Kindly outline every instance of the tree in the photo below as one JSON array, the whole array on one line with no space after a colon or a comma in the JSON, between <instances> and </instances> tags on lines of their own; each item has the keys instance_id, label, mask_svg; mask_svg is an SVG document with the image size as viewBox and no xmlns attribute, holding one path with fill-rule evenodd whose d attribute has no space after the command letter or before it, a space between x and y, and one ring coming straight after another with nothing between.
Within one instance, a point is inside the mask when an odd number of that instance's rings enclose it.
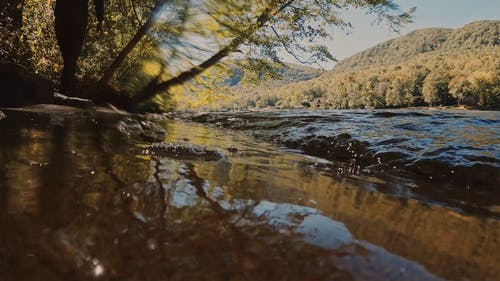
<instances>
[{"instance_id":1,"label":"tree","mask_svg":"<svg viewBox=\"0 0 500 281\"><path fill-rule=\"evenodd\" d=\"M391 0L215 0L146 0L139 3L135 1L116 0L106 2L105 26L107 31L106 36L100 36L92 30L85 40L78 76L86 81L101 80L100 86L90 96L101 102L112 102L121 101L120 105L128 108L151 99L159 94L171 92L175 86L192 84L193 78L200 76L207 76L207 69L217 66L223 70L228 59L235 59L244 68L260 75L282 65L280 51L288 52L300 62L309 63L329 59L334 59L325 46L312 43L329 36L329 29L336 27L344 28L349 26L349 22L339 16L347 8L364 9L377 15L379 19L387 21L391 27L396 28L411 20L411 14L400 11ZM46 12L36 15L44 17L44 22L51 18ZM40 32L47 34L54 31L47 29ZM22 3L32 3L37 0L26 0ZM49 58L54 62L61 61L57 58ZM135 75L141 79L128 79ZM137 81L140 86L129 84ZM48 41L46 45L54 44Z\"/></svg>"},{"instance_id":2,"label":"tree","mask_svg":"<svg viewBox=\"0 0 500 281\"><path fill-rule=\"evenodd\" d=\"M0 0L0 60L9 60L17 62L28 59L30 55L26 47L25 42L21 36L23 24L23 16L24 0Z\"/></svg>"},{"instance_id":3,"label":"tree","mask_svg":"<svg viewBox=\"0 0 500 281\"><path fill-rule=\"evenodd\" d=\"M336 67L330 71L319 74L314 78L290 82L285 79L278 81L274 80L261 86L251 87L243 91L239 85L230 89L235 100L239 100L244 107L250 96L259 96L269 98L276 97L278 106L283 107L286 97L299 96L301 100L313 101L316 92L325 94L320 100L323 105L338 108L373 108L415 106L427 106L422 93L426 93L426 100L436 105L464 105L474 108L494 109L500 107L500 48L490 42L496 42L487 31L485 36L483 30L492 30L500 26L500 21L484 21L465 26L466 32L460 29L454 30L428 29L414 32L371 48L356 55L341 64L340 70ZM435 50L411 56L405 55L411 44L426 45L428 39ZM462 41L467 39L454 36L463 33L475 36L474 42L485 42L479 47L469 50L469 44ZM380 61L380 58L399 57L388 62ZM346 63L353 68L344 68ZM385 48L389 43L393 48ZM448 34L445 38L442 34ZM294 101L288 99L289 103Z\"/></svg>"},{"instance_id":4,"label":"tree","mask_svg":"<svg viewBox=\"0 0 500 281\"><path fill-rule=\"evenodd\" d=\"M450 94L448 86L451 79L451 77L448 70L440 67L432 70L426 77L423 84L422 92L424 99L424 101L432 106L437 105L448 105L452 104L453 98Z\"/></svg>"},{"instance_id":5,"label":"tree","mask_svg":"<svg viewBox=\"0 0 500 281\"><path fill-rule=\"evenodd\" d=\"M466 74L462 73L458 73L450 80L448 88L450 93L457 101L459 105L466 105L473 106L477 104L477 102L474 97L472 89L472 85L468 78Z\"/></svg>"},{"instance_id":6,"label":"tree","mask_svg":"<svg viewBox=\"0 0 500 281\"><path fill-rule=\"evenodd\" d=\"M492 72L476 71L471 74L470 81L470 86L474 96L477 97L477 106L481 108L489 108L499 103L500 97L499 93L500 83L499 84L500 78Z\"/></svg>"}]
</instances>

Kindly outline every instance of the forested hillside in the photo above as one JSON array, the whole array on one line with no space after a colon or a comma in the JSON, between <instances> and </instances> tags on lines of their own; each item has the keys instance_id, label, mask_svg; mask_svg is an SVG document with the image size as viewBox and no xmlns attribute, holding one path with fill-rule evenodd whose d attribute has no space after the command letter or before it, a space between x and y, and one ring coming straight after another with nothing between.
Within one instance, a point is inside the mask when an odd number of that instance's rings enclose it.
<instances>
[{"instance_id":1,"label":"forested hillside","mask_svg":"<svg viewBox=\"0 0 500 281\"><path fill-rule=\"evenodd\" d=\"M374 47L346 59L338 63L335 68L336 71L350 71L378 65L388 66L394 64L403 63L417 56L431 52L439 52L445 55L450 52L465 50L474 50L489 46L500 46L500 41L499 34L500 30L498 21L481 21L474 22L456 30L443 28L431 28L414 31L404 36L379 44Z\"/></svg>"},{"instance_id":2,"label":"forested hillside","mask_svg":"<svg viewBox=\"0 0 500 281\"><path fill-rule=\"evenodd\" d=\"M432 28L415 31L395 39L385 42L342 61L333 69L316 78L304 81L285 83L276 87L265 84L256 88L243 90L239 87L233 88L231 92L232 97L226 99L224 103L218 104L217 108L240 108L276 106L282 108L305 106L332 108L374 108L420 106L463 105L471 108L494 109L500 108L500 21L481 21L469 24L459 29Z\"/></svg>"}]
</instances>

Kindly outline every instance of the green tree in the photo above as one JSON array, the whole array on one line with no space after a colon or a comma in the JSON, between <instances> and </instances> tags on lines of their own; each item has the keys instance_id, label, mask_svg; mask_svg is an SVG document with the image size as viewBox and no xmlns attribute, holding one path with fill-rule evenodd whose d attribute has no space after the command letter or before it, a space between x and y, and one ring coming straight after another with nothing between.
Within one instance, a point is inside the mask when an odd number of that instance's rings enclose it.
<instances>
[{"instance_id":1,"label":"green tree","mask_svg":"<svg viewBox=\"0 0 500 281\"><path fill-rule=\"evenodd\" d=\"M450 80L448 88L450 93L457 101L459 105L463 105L476 106L477 102L472 89L472 83L468 79L467 75L464 73L458 73Z\"/></svg>"},{"instance_id":2,"label":"green tree","mask_svg":"<svg viewBox=\"0 0 500 281\"><path fill-rule=\"evenodd\" d=\"M422 92L425 102L432 106L439 105L449 105L453 103L453 97L450 95L448 86L451 78L449 71L443 68L438 68L431 71L426 77L423 84Z\"/></svg>"},{"instance_id":3,"label":"green tree","mask_svg":"<svg viewBox=\"0 0 500 281\"><path fill-rule=\"evenodd\" d=\"M24 0L0 0L0 60L10 60L16 62L22 62L30 58L30 54L25 41L22 35Z\"/></svg>"},{"instance_id":4,"label":"green tree","mask_svg":"<svg viewBox=\"0 0 500 281\"><path fill-rule=\"evenodd\" d=\"M471 85L470 85L473 95L477 97L477 106L481 108L489 108L499 103L500 99L499 91L500 87L500 78L498 77L498 73L489 72L481 71L476 71L470 76Z\"/></svg>"},{"instance_id":5,"label":"green tree","mask_svg":"<svg viewBox=\"0 0 500 281\"><path fill-rule=\"evenodd\" d=\"M412 19L409 13L399 11L391 0L250 0L146 0L139 3L135 1L116 0L107 1L105 23L107 32L104 37L93 31L88 34L80 64L79 78L84 81L100 81L99 89L92 91L92 97L101 102L117 102L124 107L129 108L153 98L159 94L172 92L178 86L192 84L195 78L202 75L206 81L213 75L206 70L217 66L224 72L225 62L230 58L238 59L242 67L255 73L260 77L281 65L280 51L288 52L300 62L310 63L333 58L325 46L306 42L319 42L330 34L331 27L347 27L350 23L338 15L348 8L363 9L388 22L391 27L395 28ZM43 41L30 40L30 48L35 50L33 69L52 77L49 72L58 72L61 59L46 50L54 50L54 41L49 33L53 32L52 28L37 30L28 28L23 31L31 35L41 31ZM35 4L36 0L20 1L33 9L26 9L23 25L43 22L45 27L53 19L50 10ZM35 62L41 55L48 63Z\"/></svg>"}]
</instances>

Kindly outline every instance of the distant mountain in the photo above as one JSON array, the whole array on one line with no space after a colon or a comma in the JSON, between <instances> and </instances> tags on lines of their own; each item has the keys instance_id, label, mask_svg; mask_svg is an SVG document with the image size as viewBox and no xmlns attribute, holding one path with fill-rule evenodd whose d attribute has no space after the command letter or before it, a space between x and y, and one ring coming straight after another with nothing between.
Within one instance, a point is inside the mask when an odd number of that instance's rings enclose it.
<instances>
[{"instance_id":1,"label":"distant mountain","mask_svg":"<svg viewBox=\"0 0 500 281\"><path fill-rule=\"evenodd\" d=\"M477 21L469 24L459 29L435 28L429 28L414 31L400 37L384 42L341 61L334 68L333 72L352 71L375 66L387 66L412 60L416 57L428 53L435 52L445 54L451 52L474 50L479 50L488 47L500 46L500 21Z\"/></svg>"},{"instance_id":2,"label":"distant mountain","mask_svg":"<svg viewBox=\"0 0 500 281\"><path fill-rule=\"evenodd\" d=\"M336 108L396 108L414 106L450 106L457 105L471 108L490 109L500 109L500 21L476 21L458 29L438 28L429 28L415 31L380 44L354 55L338 63L334 69L322 73L316 69L294 65L283 69L282 78L262 83L256 86L243 87L241 82L242 75L231 78L231 95L222 102L211 103L215 106L207 109L237 109L275 107L282 108L305 107Z\"/></svg>"},{"instance_id":3,"label":"distant mountain","mask_svg":"<svg viewBox=\"0 0 500 281\"><path fill-rule=\"evenodd\" d=\"M277 70L277 72L281 77L278 79L267 81L263 81L262 80L263 84L258 86L270 87L274 87L289 83L295 82L306 81L320 76L325 71L303 65L290 63L286 63L284 67ZM231 87L237 87L240 83L243 78L243 71L237 67L233 67L233 74L227 82Z\"/></svg>"},{"instance_id":4,"label":"distant mountain","mask_svg":"<svg viewBox=\"0 0 500 281\"><path fill-rule=\"evenodd\" d=\"M246 100L253 97L259 93L263 93L269 89L276 89L289 84L305 82L321 76L326 71L302 65L288 63L274 70L278 77L273 79L260 77L256 73L252 73L247 77L242 62L230 62L225 63L228 68L225 73L227 75L218 76L215 83L207 79L208 83L194 86L190 91L183 91L179 98L174 98L177 109L184 110L207 110L236 109L242 107L261 107L265 106L261 101L256 104L252 101L250 105L246 105ZM266 101L268 105L274 105L274 103ZM233 102L236 99L242 102Z\"/></svg>"}]
</instances>

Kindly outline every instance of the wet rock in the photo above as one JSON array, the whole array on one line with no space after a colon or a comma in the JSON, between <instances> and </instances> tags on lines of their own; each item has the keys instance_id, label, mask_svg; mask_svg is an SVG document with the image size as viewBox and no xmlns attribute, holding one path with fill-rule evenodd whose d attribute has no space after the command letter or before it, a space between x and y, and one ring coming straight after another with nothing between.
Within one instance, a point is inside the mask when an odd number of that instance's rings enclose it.
<instances>
[{"instance_id":1,"label":"wet rock","mask_svg":"<svg viewBox=\"0 0 500 281\"><path fill-rule=\"evenodd\" d=\"M379 118L390 118L403 116L420 117L426 117L430 115L422 113L416 112L395 112L387 111L383 111L381 112L376 112L372 114L372 117Z\"/></svg>"},{"instance_id":2,"label":"wet rock","mask_svg":"<svg viewBox=\"0 0 500 281\"><path fill-rule=\"evenodd\" d=\"M247 118L241 118L229 115L221 114L222 115L214 114L203 114L189 118L193 121L199 123L206 123L213 124L219 127L225 128L238 129L253 129L258 127ZM259 123L259 128L264 126Z\"/></svg>"},{"instance_id":3,"label":"wet rock","mask_svg":"<svg viewBox=\"0 0 500 281\"><path fill-rule=\"evenodd\" d=\"M161 141L165 138L166 132L164 129L154 122L145 120L146 121L140 121L140 124L143 130L141 135L145 140L152 141Z\"/></svg>"},{"instance_id":4,"label":"wet rock","mask_svg":"<svg viewBox=\"0 0 500 281\"><path fill-rule=\"evenodd\" d=\"M378 153L374 156L377 157L377 162L384 163L400 162L403 163L408 159L411 157L407 153L396 151L386 151L388 152L384 152Z\"/></svg>"},{"instance_id":5,"label":"wet rock","mask_svg":"<svg viewBox=\"0 0 500 281\"><path fill-rule=\"evenodd\" d=\"M134 138L139 138L145 141L161 141L165 138L166 132L164 129L157 124L151 121L147 120L138 120L131 118L126 118L119 122L117 126L118 130L123 134L129 137Z\"/></svg>"},{"instance_id":6,"label":"wet rock","mask_svg":"<svg viewBox=\"0 0 500 281\"><path fill-rule=\"evenodd\" d=\"M305 138L299 145L296 140L294 143L287 143L287 146L291 146L291 148L298 148L302 150L307 154L320 157L325 159L332 160L350 161L359 159L366 154L369 143L353 139L349 134L341 134L336 136L318 136Z\"/></svg>"},{"instance_id":7,"label":"wet rock","mask_svg":"<svg viewBox=\"0 0 500 281\"><path fill-rule=\"evenodd\" d=\"M408 172L413 173L427 179L435 181L440 181L454 184L455 188L460 187L470 187L474 188L473 192L480 188L483 193L486 190L498 190L498 184L500 181L500 175L497 167L485 164L476 164L469 166L460 165L456 166L442 161L429 159L423 159L415 162L411 165L405 167Z\"/></svg>"},{"instance_id":8,"label":"wet rock","mask_svg":"<svg viewBox=\"0 0 500 281\"><path fill-rule=\"evenodd\" d=\"M145 117L151 120L157 120L155 121L161 120L165 121L170 120L172 120L176 118L176 112L165 112L160 114L156 113L147 113Z\"/></svg>"},{"instance_id":9,"label":"wet rock","mask_svg":"<svg viewBox=\"0 0 500 281\"><path fill-rule=\"evenodd\" d=\"M64 95L55 92L54 97L54 103L58 105L69 106L85 109L91 109L95 108L96 104L92 101L91 100L74 97L68 97Z\"/></svg>"},{"instance_id":10,"label":"wet rock","mask_svg":"<svg viewBox=\"0 0 500 281\"><path fill-rule=\"evenodd\" d=\"M151 145L146 146L143 150L143 154L150 155L155 155L185 160L217 161L223 159L224 155L217 151L211 150L201 146L190 144L166 143L156 143Z\"/></svg>"},{"instance_id":11,"label":"wet rock","mask_svg":"<svg viewBox=\"0 0 500 281\"><path fill-rule=\"evenodd\" d=\"M7 107L17 107L35 104L39 104L52 103L54 99L54 88L51 82L38 75L33 73L23 66L12 62L0 62L0 106Z\"/></svg>"},{"instance_id":12,"label":"wet rock","mask_svg":"<svg viewBox=\"0 0 500 281\"><path fill-rule=\"evenodd\" d=\"M142 134L142 128L140 124L137 120L130 118L126 118L120 121L119 121L116 127L121 133L129 137L131 137L135 135L140 135L141 132Z\"/></svg>"}]
</instances>

